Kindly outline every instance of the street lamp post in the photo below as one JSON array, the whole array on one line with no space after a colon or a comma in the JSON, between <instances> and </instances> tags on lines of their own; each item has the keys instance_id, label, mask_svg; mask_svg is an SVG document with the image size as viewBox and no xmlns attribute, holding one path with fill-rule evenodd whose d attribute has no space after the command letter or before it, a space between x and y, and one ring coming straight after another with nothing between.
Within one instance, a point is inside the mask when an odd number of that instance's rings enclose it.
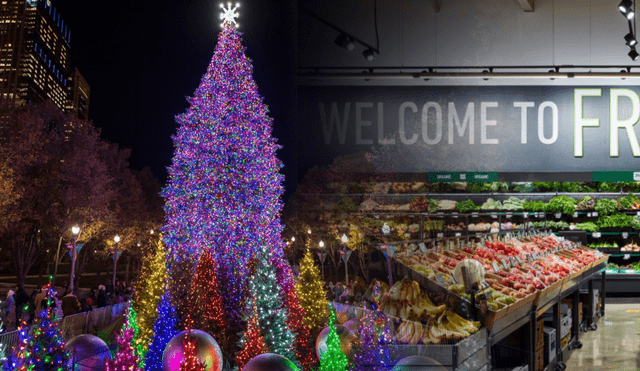
<instances>
[{"instance_id":1,"label":"street lamp post","mask_svg":"<svg viewBox=\"0 0 640 371\"><path fill-rule=\"evenodd\" d=\"M116 272L118 256L118 244L120 240L120 238L117 234L114 238L115 245L115 249L113 252L113 258L114 262L113 275L112 286L115 291L116 283Z\"/></svg>"},{"instance_id":2,"label":"street lamp post","mask_svg":"<svg viewBox=\"0 0 640 371\"><path fill-rule=\"evenodd\" d=\"M324 251L324 243L322 240L319 242L319 246L322 251L321 252L321 263L322 277L323 281L325 280L324 265L324 256L325 258Z\"/></svg>"},{"instance_id":3,"label":"street lamp post","mask_svg":"<svg viewBox=\"0 0 640 371\"><path fill-rule=\"evenodd\" d=\"M81 229L77 226L73 226L72 229L72 233L74 234L74 238L72 248L72 257L71 271L69 288L69 292L72 293L74 292L75 270L75 265L77 257L77 240L80 230Z\"/></svg>"},{"instance_id":4,"label":"street lamp post","mask_svg":"<svg viewBox=\"0 0 640 371\"><path fill-rule=\"evenodd\" d=\"M350 251L347 251L346 246L348 239L345 233L341 237L341 241L343 245L343 249L341 252L341 254L345 264L345 280L347 286L349 283L348 266L348 262L350 255Z\"/></svg>"}]
</instances>

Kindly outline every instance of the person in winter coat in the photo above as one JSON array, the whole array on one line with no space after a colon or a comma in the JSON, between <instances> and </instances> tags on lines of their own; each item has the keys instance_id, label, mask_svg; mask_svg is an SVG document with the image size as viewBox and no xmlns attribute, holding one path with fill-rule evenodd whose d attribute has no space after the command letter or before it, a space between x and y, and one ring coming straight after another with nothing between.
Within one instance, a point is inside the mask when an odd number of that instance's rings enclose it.
<instances>
[{"instance_id":1,"label":"person in winter coat","mask_svg":"<svg viewBox=\"0 0 640 371\"><path fill-rule=\"evenodd\" d=\"M97 299L97 307L99 308L107 306L107 297L105 291L105 287L102 285L100 285L98 290Z\"/></svg>"},{"instance_id":2,"label":"person in winter coat","mask_svg":"<svg viewBox=\"0 0 640 371\"><path fill-rule=\"evenodd\" d=\"M15 307L16 319L16 328L20 322L23 318L23 312L24 308L29 302L29 296L25 289L21 285L17 285L16 288L15 298L15 302L16 308Z\"/></svg>"},{"instance_id":3,"label":"person in winter coat","mask_svg":"<svg viewBox=\"0 0 640 371\"><path fill-rule=\"evenodd\" d=\"M13 307L15 303L15 300L13 296L14 295L14 291L13 290L9 290L7 294L7 298L5 302L1 307L0 305L0 310L2 310L2 321L5 327L5 330L8 330L10 322L9 317L10 314Z\"/></svg>"},{"instance_id":4,"label":"person in winter coat","mask_svg":"<svg viewBox=\"0 0 640 371\"><path fill-rule=\"evenodd\" d=\"M62 298L61 305L63 314L65 317L71 315L78 313L79 307L80 307L79 302L74 294L70 292L65 296Z\"/></svg>"}]
</instances>

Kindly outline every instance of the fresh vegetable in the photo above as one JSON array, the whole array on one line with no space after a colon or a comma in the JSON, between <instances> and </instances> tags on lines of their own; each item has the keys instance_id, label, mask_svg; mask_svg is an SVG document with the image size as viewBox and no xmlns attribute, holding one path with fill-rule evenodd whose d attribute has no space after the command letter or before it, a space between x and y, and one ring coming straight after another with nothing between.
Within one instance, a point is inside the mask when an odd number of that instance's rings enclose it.
<instances>
[{"instance_id":1,"label":"fresh vegetable","mask_svg":"<svg viewBox=\"0 0 640 371\"><path fill-rule=\"evenodd\" d=\"M633 229L640 230L640 216L636 216L638 215L634 216L632 222L631 221L631 226Z\"/></svg>"},{"instance_id":2,"label":"fresh vegetable","mask_svg":"<svg viewBox=\"0 0 640 371\"><path fill-rule=\"evenodd\" d=\"M606 269L615 269L613 270L619 269L619 266L617 264L613 263L607 263L606 265Z\"/></svg>"},{"instance_id":3,"label":"fresh vegetable","mask_svg":"<svg viewBox=\"0 0 640 371\"><path fill-rule=\"evenodd\" d=\"M618 228L622 228L631 227L632 221L633 221L633 217L629 215L623 214L614 214L616 215L603 216L599 217L597 223L600 228L605 228L609 227Z\"/></svg>"},{"instance_id":4,"label":"fresh vegetable","mask_svg":"<svg viewBox=\"0 0 640 371\"><path fill-rule=\"evenodd\" d=\"M595 211L597 211L599 215L603 216L610 215L616 213L617 213L616 201L615 200L605 199L598 199L595 207Z\"/></svg>"},{"instance_id":5,"label":"fresh vegetable","mask_svg":"<svg viewBox=\"0 0 640 371\"><path fill-rule=\"evenodd\" d=\"M522 200L512 196L505 200L502 206L503 211L504 210L523 210L526 203L526 200L522 199Z\"/></svg>"},{"instance_id":6,"label":"fresh vegetable","mask_svg":"<svg viewBox=\"0 0 640 371\"><path fill-rule=\"evenodd\" d=\"M640 271L640 261L632 263L631 262L632 269L635 271Z\"/></svg>"},{"instance_id":7,"label":"fresh vegetable","mask_svg":"<svg viewBox=\"0 0 640 371\"><path fill-rule=\"evenodd\" d=\"M468 200L460 202L459 202L455 205L455 209L459 212L464 213L472 211L478 209L479 207L472 202L474 201Z\"/></svg>"},{"instance_id":8,"label":"fresh vegetable","mask_svg":"<svg viewBox=\"0 0 640 371\"><path fill-rule=\"evenodd\" d=\"M432 199L428 199L422 196L418 196L411 202L410 209L420 211L425 211L431 213L438 211L440 209L438 205L436 200Z\"/></svg>"},{"instance_id":9,"label":"fresh vegetable","mask_svg":"<svg viewBox=\"0 0 640 371\"><path fill-rule=\"evenodd\" d=\"M513 191L516 192L521 193L525 193L532 192L534 189L533 183L529 182L525 182L521 183L513 183Z\"/></svg>"},{"instance_id":10,"label":"fresh vegetable","mask_svg":"<svg viewBox=\"0 0 640 371\"><path fill-rule=\"evenodd\" d=\"M471 193L476 193L489 192L490 190L491 183L485 182L469 182L468 184L467 182L466 190Z\"/></svg>"},{"instance_id":11,"label":"fresh vegetable","mask_svg":"<svg viewBox=\"0 0 640 371\"><path fill-rule=\"evenodd\" d=\"M591 222L584 222L586 223L582 223L576 224L575 228L578 230L581 230L589 232L596 232L600 230L600 229L595 223Z\"/></svg>"},{"instance_id":12,"label":"fresh vegetable","mask_svg":"<svg viewBox=\"0 0 640 371\"><path fill-rule=\"evenodd\" d=\"M541 211L545 211L546 207L546 203L542 201L529 201L531 202L526 202L523 207L525 211L526 210L537 212Z\"/></svg>"},{"instance_id":13,"label":"fresh vegetable","mask_svg":"<svg viewBox=\"0 0 640 371\"><path fill-rule=\"evenodd\" d=\"M623 183L607 182L601 182L597 184L598 191L603 192L619 192L622 187Z\"/></svg>"},{"instance_id":14,"label":"fresh vegetable","mask_svg":"<svg viewBox=\"0 0 640 371\"><path fill-rule=\"evenodd\" d=\"M547 206L547 211L553 213L560 212L564 214L572 214L575 212L576 204L576 200L570 197L563 195L552 198Z\"/></svg>"},{"instance_id":15,"label":"fresh vegetable","mask_svg":"<svg viewBox=\"0 0 640 371\"><path fill-rule=\"evenodd\" d=\"M567 229L569 228L569 224L567 222L563 221L557 221L549 220L547 221L541 221L533 222L533 228L544 229L550 228L551 229Z\"/></svg>"},{"instance_id":16,"label":"fresh vegetable","mask_svg":"<svg viewBox=\"0 0 640 371\"><path fill-rule=\"evenodd\" d=\"M576 207L577 210L593 210L595 207L597 202L595 198L591 196L587 195L582 197L578 200Z\"/></svg>"},{"instance_id":17,"label":"fresh vegetable","mask_svg":"<svg viewBox=\"0 0 640 371\"><path fill-rule=\"evenodd\" d=\"M502 208L502 205L500 201L497 201L492 198L488 198L486 202L481 206L481 209L486 210L498 210Z\"/></svg>"}]
</instances>

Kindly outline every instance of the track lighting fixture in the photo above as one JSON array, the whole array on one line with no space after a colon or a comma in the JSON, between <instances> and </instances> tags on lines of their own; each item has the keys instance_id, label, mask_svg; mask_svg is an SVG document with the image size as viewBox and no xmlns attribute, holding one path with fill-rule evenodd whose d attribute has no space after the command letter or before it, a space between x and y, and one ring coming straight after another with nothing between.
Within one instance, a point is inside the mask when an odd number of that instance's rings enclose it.
<instances>
[{"instance_id":1,"label":"track lighting fixture","mask_svg":"<svg viewBox=\"0 0 640 371\"><path fill-rule=\"evenodd\" d=\"M637 41L634 35L631 32L626 35L625 36L624 38L627 46L632 47L634 47L637 43Z\"/></svg>"},{"instance_id":2,"label":"track lighting fixture","mask_svg":"<svg viewBox=\"0 0 640 371\"><path fill-rule=\"evenodd\" d=\"M631 0L622 0L618 7L618 8L623 15L628 19L632 19L634 15L633 9L632 8L633 4Z\"/></svg>"},{"instance_id":3,"label":"track lighting fixture","mask_svg":"<svg viewBox=\"0 0 640 371\"><path fill-rule=\"evenodd\" d=\"M375 58L375 51L372 49L367 49L362 53L365 59L370 62L374 60Z\"/></svg>"},{"instance_id":4,"label":"track lighting fixture","mask_svg":"<svg viewBox=\"0 0 640 371\"><path fill-rule=\"evenodd\" d=\"M355 45L354 41L350 37L343 33L341 33L334 41L337 45L350 51L352 51L355 49Z\"/></svg>"},{"instance_id":5,"label":"track lighting fixture","mask_svg":"<svg viewBox=\"0 0 640 371\"><path fill-rule=\"evenodd\" d=\"M637 52L635 48L632 48L628 55L633 61L636 61L638 58L640 54Z\"/></svg>"}]
</instances>

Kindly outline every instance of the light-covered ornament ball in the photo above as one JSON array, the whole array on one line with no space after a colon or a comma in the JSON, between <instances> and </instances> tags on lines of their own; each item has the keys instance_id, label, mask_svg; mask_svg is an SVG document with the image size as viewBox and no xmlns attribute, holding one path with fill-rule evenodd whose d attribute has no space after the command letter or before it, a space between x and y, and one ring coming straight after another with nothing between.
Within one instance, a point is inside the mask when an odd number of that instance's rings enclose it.
<instances>
[{"instance_id":1,"label":"light-covered ornament ball","mask_svg":"<svg viewBox=\"0 0 640 371\"><path fill-rule=\"evenodd\" d=\"M350 319L352 320L348 320L343 326L354 332L356 334L358 334L361 323L358 319Z\"/></svg>"},{"instance_id":2,"label":"light-covered ornament ball","mask_svg":"<svg viewBox=\"0 0 640 371\"><path fill-rule=\"evenodd\" d=\"M180 363L184 361L184 350L185 338L188 332L189 339L195 340L195 351L200 361L205 364L205 371L221 371L223 364L222 353L218 344L214 338L204 331L192 329L193 330L184 330L173 337L166 346L163 355L163 367L164 371L180 371Z\"/></svg>"},{"instance_id":3,"label":"light-covered ornament ball","mask_svg":"<svg viewBox=\"0 0 640 371\"><path fill-rule=\"evenodd\" d=\"M354 332L350 329L340 325L336 325L335 328L340 341L341 350L349 359L353 359L355 344L357 343L358 339ZM321 357L328 349L327 342L329 333L330 331L330 327L325 327L320 333L317 338L316 343L316 352L319 360Z\"/></svg>"},{"instance_id":4,"label":"light-covered ornament ball","mask_svg":"<svg viewBox=\"0 0 640 371\"><path fill-rule=\"evenodd\" d=\"M70 355L68 370L79 371L103 371L105 368L105 359L109 359L110 353L108 346L103 340L96 336L88 334L83 334L74 337L65 344L65 349Z\"/></svg>"},{"instance_id":5,"label":"light-covered ornament ball","mask_svg":"<svg viewBox=\"0 0 640 371\"><path fill-rule=\"evenodd\" d=\"M424 356L418 355L412 355L404 358L397 362L392 371L447 371L447 368L443 367L440 363L430 358Z\"/></svg>"},{"instance_id":6,"label":"light-covered ornament ball","mask_svg":"<svg viewBox=\"0 0 640 371\"><path fill-rule=\"evenodd\" d=\"M270 353L266 353L257 356L253 358L244 366L243 371L299 371L295 364L285 357L277 354Z\"/></svg>"}]
</instances>

